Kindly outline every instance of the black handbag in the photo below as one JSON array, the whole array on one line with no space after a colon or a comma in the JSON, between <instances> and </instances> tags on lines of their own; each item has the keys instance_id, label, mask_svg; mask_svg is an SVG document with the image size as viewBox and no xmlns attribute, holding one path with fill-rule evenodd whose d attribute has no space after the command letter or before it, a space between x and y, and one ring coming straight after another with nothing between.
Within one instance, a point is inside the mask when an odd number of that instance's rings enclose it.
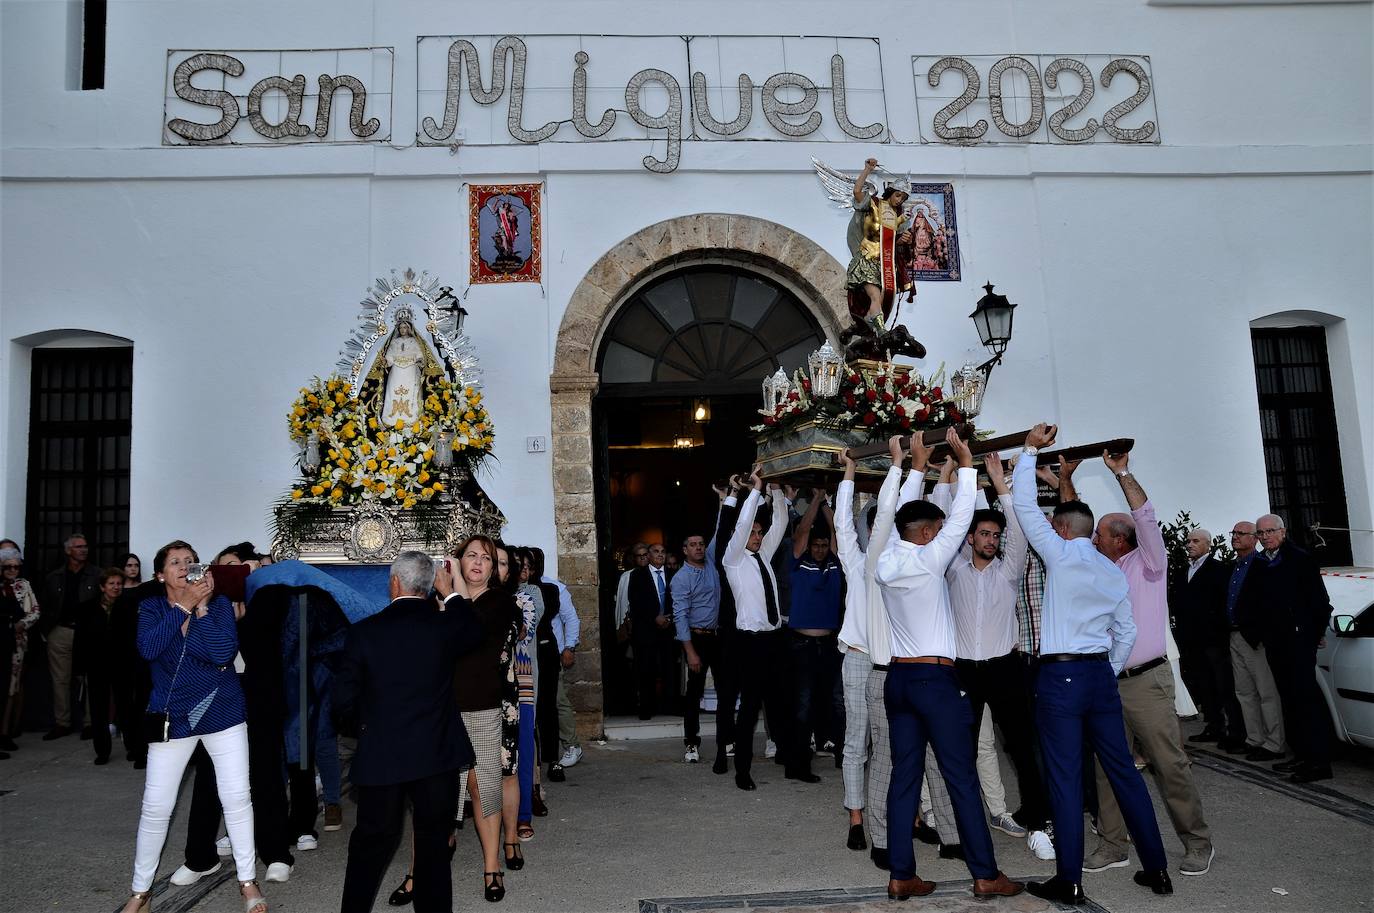
<instances>
[{"instance_id":1,"label":"black handbag","mask_svg":"<svg viewBox=\"0 0 1374 913\"><path fill-rule=\"evenodd\" d=\"M169 741L170 721L169 709L173 691L186 651L186 643L184 638L182 651L168 690L166 702L162 711L144 710L142 722L142 733L147 744L163 743Z\"/></svg>"}]
</instances>

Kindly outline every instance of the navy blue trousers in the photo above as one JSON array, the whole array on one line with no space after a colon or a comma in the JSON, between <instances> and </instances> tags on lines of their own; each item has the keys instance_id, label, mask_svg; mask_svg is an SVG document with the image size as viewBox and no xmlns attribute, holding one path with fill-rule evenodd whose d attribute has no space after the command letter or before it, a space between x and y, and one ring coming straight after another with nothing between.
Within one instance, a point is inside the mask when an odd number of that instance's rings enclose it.
<instances>
[{"instance_id":1,"label":"navy blue trousers","mask_svg":"<svg viewBox=\"0 0 1374 913\"><path fill-rule=\"evenodd\" d=\"M994 879L998 871L975 766L976 751L971 732L974 718L953 666L893 662L887 675L884 692L892 756L887 815L891 874L894 879L909 879L915 875L914 822L918 809L927 745L932 746L952 802L957 828L971 875L977 879Z\"/></svg>"},{"instance_id":2,"label":"navy blue trousers","mask_svg":"<svg viewBox=\"0 0 1374 913\"><path fill-rule=\"evenodd\" d=\"M1038 671L1036 687L1036 712L1054 829L1058 876L1068 882L1081 883L1084 851L1083 798L1084 740L1096 754L1121 809L1125 823L1145 870L1166 870L1167 862L1151 799L1126 743L1121 701L1111 663L1089 660L1043 664Z\"/></svg>"}]
</instances>

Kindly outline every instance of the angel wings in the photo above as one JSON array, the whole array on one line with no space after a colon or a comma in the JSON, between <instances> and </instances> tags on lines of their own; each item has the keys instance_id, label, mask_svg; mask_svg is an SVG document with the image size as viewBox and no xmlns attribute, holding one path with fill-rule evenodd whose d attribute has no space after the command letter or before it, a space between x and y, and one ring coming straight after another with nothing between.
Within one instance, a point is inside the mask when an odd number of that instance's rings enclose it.
<instances>
[{"instance_id":1,"label":"angel wings","mask_svg":"<svg viewBox=\"0 0 1374 913\"><path fill-rule=\"evenodd\" d=\"M829 198L839 208L849 210L853 208L854 202L853 191L857 175L850 175L830 167L813 156L811 159L818 178ZM865 191L871 195L878 193L878 187L871 181L867 181L864 186ZM895 180L891 183L910 185L910 174L904 181Z\"/></svg>"}]
</instances>

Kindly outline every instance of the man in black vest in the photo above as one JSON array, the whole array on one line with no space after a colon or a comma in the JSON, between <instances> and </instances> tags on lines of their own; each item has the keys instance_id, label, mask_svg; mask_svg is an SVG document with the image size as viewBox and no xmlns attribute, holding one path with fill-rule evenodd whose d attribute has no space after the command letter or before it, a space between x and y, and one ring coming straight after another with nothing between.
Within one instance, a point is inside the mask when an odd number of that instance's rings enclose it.
<instances>
[{"instance_id":1,"label":"man in black vest","mask_svg":"<svg viewBox=\"0 0 1374 913\"><path fill-rule=\"evenodd\" d=\"M417 913L452 910L452 885L447 844L457 809L457 768L475 763L473 751L452 695L453 660L481 644L483 629L471 618L467 602L445 563L437 578L433 560L419 551L403 551L392 565L389 585L392 601L384 611L351 627L335 681L334 711L340 732L357 735L358 745L350 775L358 801L357 822L350 841L341 907L342 913L364 913L371 910L380 884L401 837L406 799L412 800L414 820L414 900ZM427 596L434 585L448 597L441 609Z\"/></svg>"}]
</instances>

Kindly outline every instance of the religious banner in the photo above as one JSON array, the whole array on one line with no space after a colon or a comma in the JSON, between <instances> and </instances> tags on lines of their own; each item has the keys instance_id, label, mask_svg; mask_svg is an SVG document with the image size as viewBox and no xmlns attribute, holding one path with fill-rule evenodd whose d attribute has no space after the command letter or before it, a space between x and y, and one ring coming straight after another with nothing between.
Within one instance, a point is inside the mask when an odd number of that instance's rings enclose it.
<instances>
[{"instance_id":1,"label":"religious banner","mask_svg":"<svg viewBox=\"0 0 1374 913\"><path fill-rule=\"evenodd\" d=\"M953 184L948 183L911 184L911 195L906 205L912 239L908 274L915 280L928 281L959 281L961 277Z\"/></svg>"},{"instance_id":2,"label":"religious banner","mask_svg":"<svg viewBox=\"0 0 1374 913\"><path fill-rule=\"evenodd\" d=\"M541 247L541 184L520 184L516 185L471 185L469 189L469 207L470 283L540 282L542 278Z\"/></svg>"}]
</instances>

